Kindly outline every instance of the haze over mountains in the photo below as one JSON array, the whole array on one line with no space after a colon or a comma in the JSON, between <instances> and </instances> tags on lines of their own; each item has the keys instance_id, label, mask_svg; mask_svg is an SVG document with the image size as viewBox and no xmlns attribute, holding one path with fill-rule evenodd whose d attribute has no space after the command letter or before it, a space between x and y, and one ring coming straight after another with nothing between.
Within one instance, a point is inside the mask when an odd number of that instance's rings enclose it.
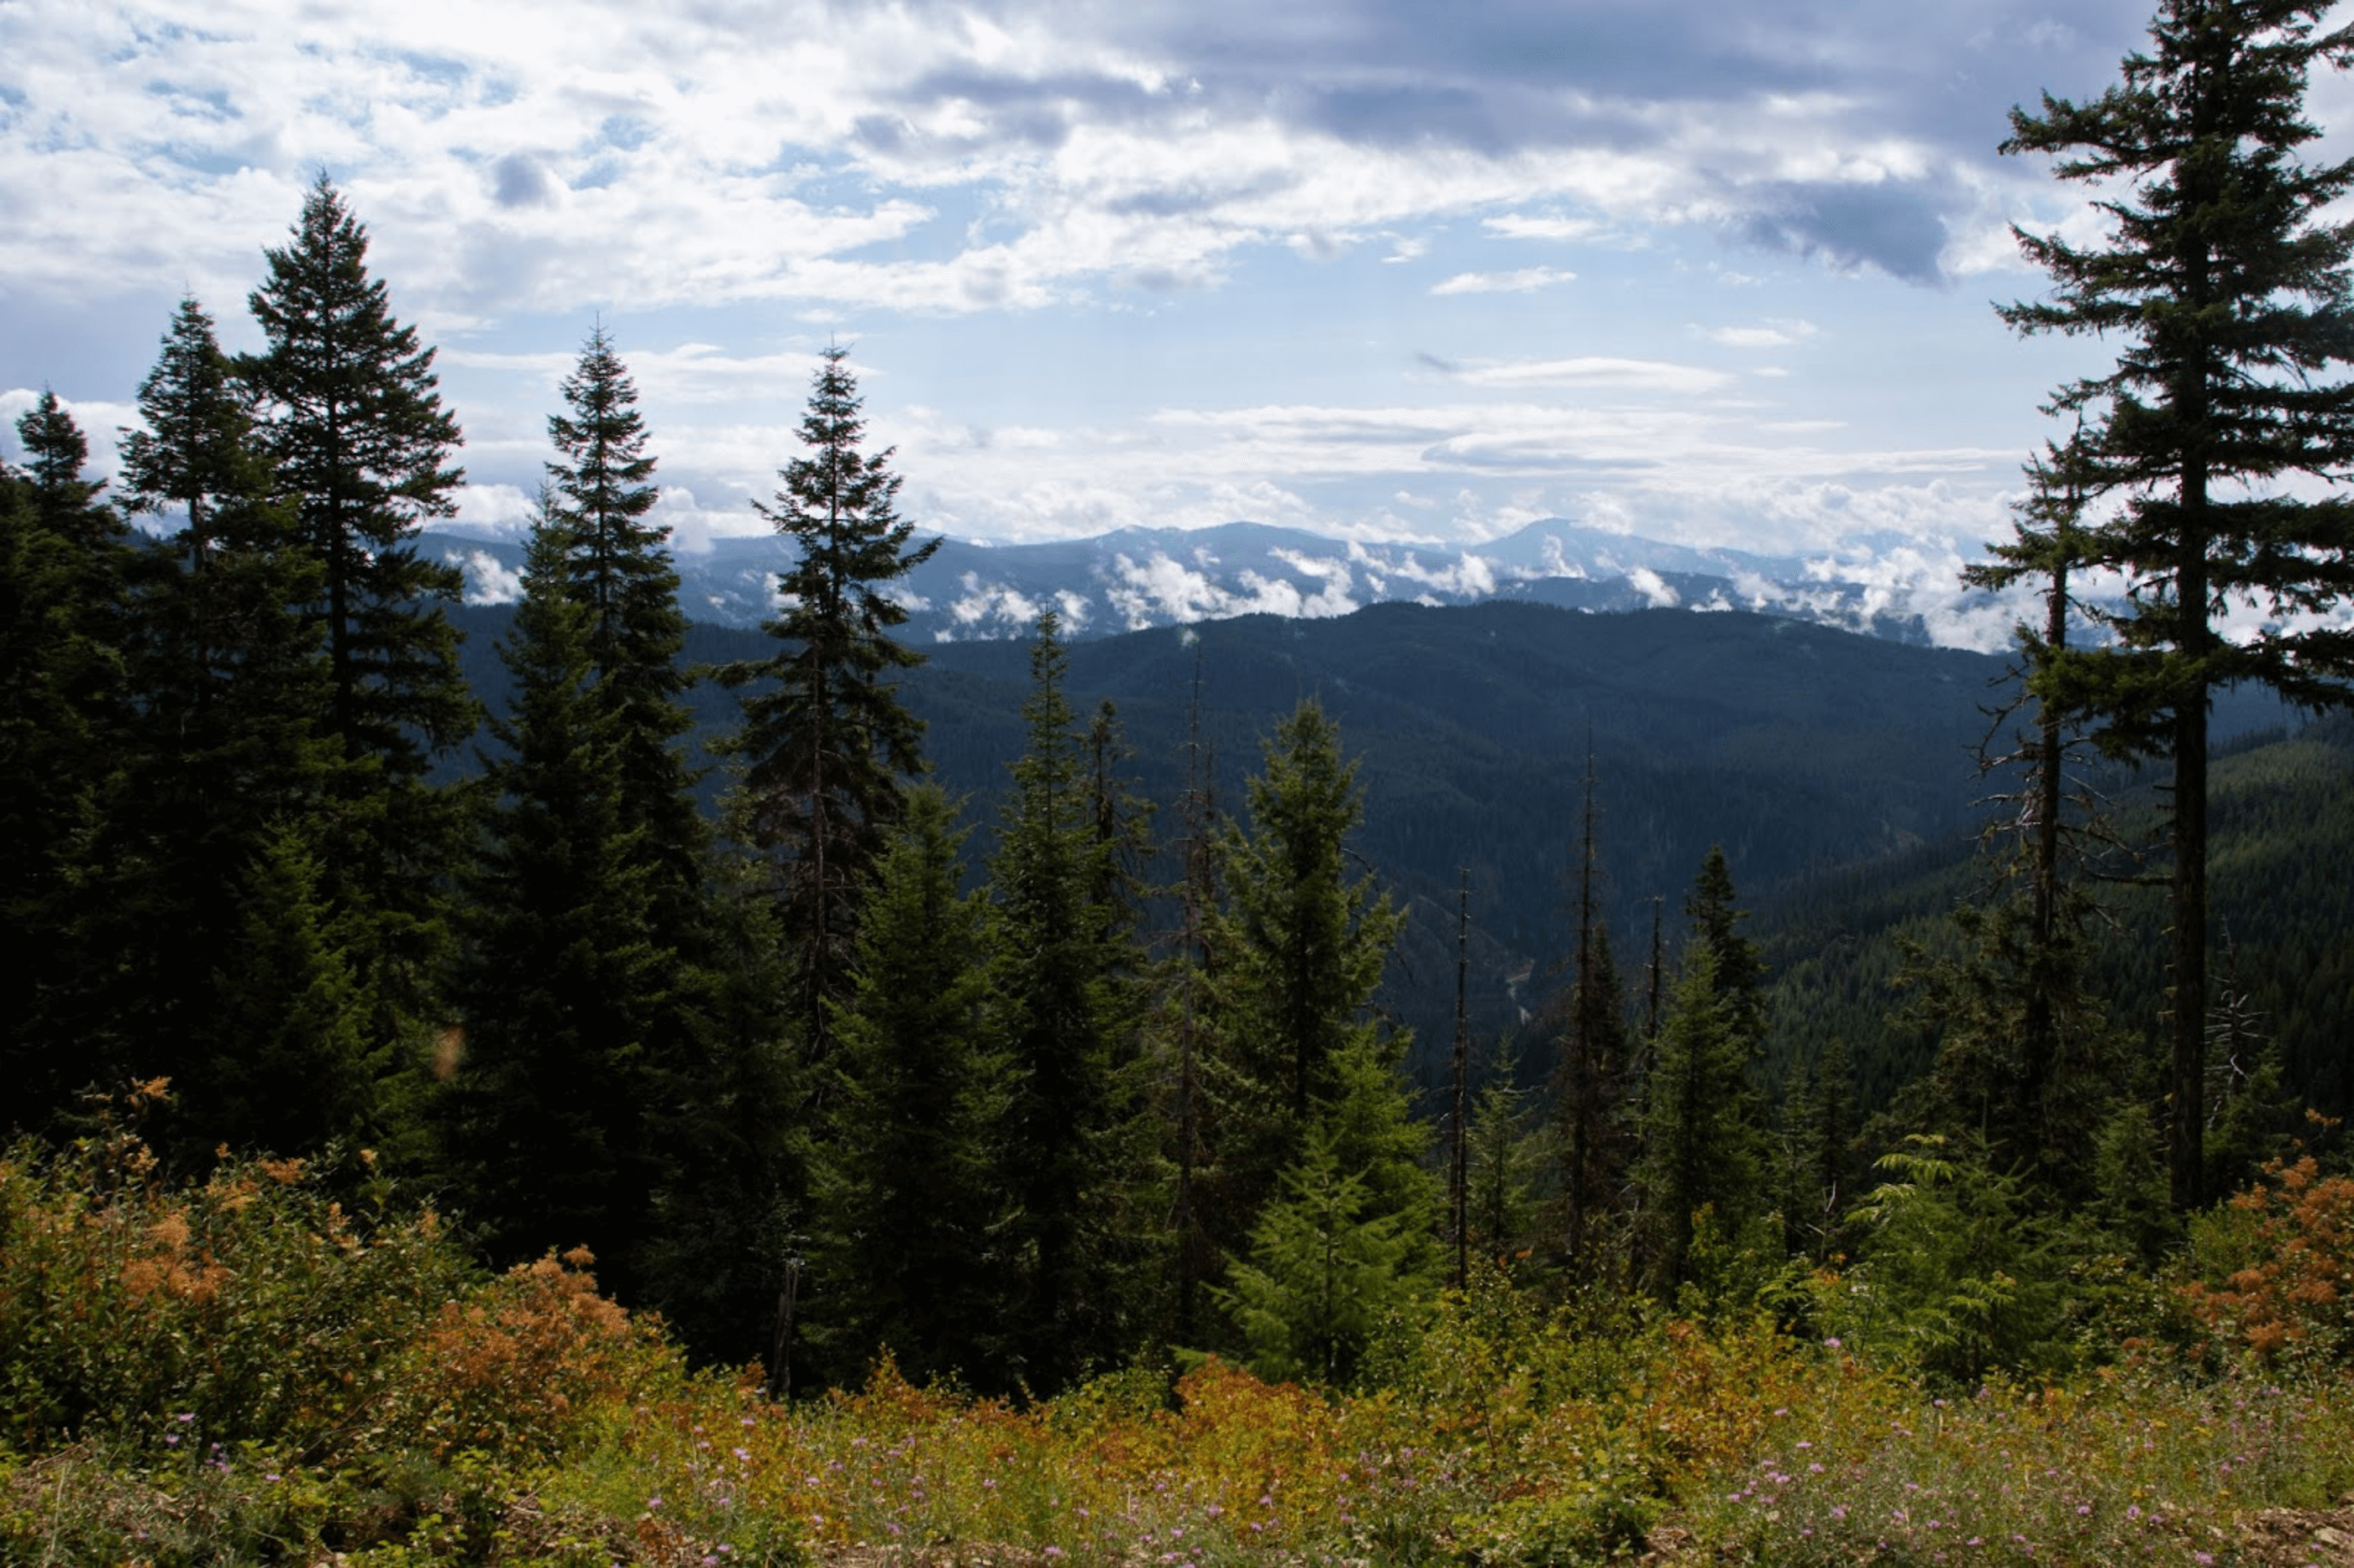
<instances>
[{"instance_id":1,"label":"haze over mountains","mask_svg":"<svg viewBox=\"0 0 2354 1568\"><path fill-rule=\"evenodd\" d=\"M1908 642L1985 641L1986 626L1967 639L1933 625L1901 589L1841 577L1831 561L1677 545L1551 517L1485 544L1462 547L1340 540L1300 530L1239 522L1205 529L1127 528L1088 538L1030 545L990 545L944 538L933 556L896 588L911 618L900 635L914 645L1026 637L1043 609L1055 609L1069 638L1081 639L1258 613L1323 620L1388 601L1447 607L1502 599L1598 612L1668 608L1759 611ZM777 535L716 537L708 550L678 552L682 600L692 619L726 626L755 627L774 611L773 575L788 562L788 546ZM508 602L520 591L521 541L456 524L429 532L423 547L463 569L471 603ZM2007 630L2007 618L1988 619L1998 641Z\"/></svg>"}]
</instances>

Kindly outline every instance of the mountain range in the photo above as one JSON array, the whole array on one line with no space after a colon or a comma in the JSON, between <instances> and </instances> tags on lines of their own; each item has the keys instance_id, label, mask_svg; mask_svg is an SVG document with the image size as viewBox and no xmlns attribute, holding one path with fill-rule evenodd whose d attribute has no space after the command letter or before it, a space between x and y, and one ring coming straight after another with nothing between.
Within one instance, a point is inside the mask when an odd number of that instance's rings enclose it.
<instances>
[{"instance_id":1,"label":"mountain range","mask_svg":"<svg viewBox=\"0 0 2354 1568\"><path fill-rule=\"evenodd\" d=\"M1925 621L1869 584L1840 579L1831 566L1799 556L1681 546L1550 517L1494 541L1461 547L1339 540L1303 531L1241 521L1206 529L1128 528L1089 538L1019 546L947 539L892 590L911 618L900 637L915 645L1026 638L1042 610L1055 609L1072 641L1259 613L1324 620L1381 603L1409 602L1435 608L1507 599L1599 613L1670 608L1763 612L1912 643L1931 641ZM774 535L716 537L705 550L678 552L682 602L695 620L754 628L775 611L774 577L792 560L789 544ZM424 549L465 571L469 603L500 603L517 598L524 549L519 539L455 524L428 531Z\"/></svg>"}]
</instances>

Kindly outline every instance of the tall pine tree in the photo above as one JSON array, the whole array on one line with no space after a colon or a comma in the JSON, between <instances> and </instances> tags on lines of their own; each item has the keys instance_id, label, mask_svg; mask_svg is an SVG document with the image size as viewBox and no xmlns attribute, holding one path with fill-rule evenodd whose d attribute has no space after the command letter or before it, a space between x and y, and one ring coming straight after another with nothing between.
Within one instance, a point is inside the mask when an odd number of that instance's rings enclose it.
<instances>
[{"instance_id":1,"label":"tall pine tree","mask_svg":"<svg viewBox=\"0 0 2354 1568\"><path fill-rule=\"evenodd\" d=\"M1617 1262L1609 1257L1614 1228L1624 1213L1627 1168L1633 1148L1628 1120L1633 1052L1626 1018L1625 996L1597 897L1599 872L1593 758L1588 752L1577 893L1578 920L1575 973L1554 1073L1553 1129L1558 1152L1560 1262L1580 1277L1606 1277Z\"/></svg>"},{"instance_id":2,"label":"tall pine tree","mask_svg":"<svg viewBox=\"0 0 2354 1568\"><path fill-rule=\"evenodd\" d=\"M355 988L271 987L293 1011L280 1018L262 1016L259 996L236 1008L235 1033L217 1003L220 976L251 971L250 944L315 938L271 927L313 899L321 805L334 787L334 745L317 731L328 685L317 630L299 611L316 594L321 574L255 445L253 424L207 313L191 298L182 301L138 400L144 428L125 431L120 444L131 504L180 524L145 554L133 599L128 674L138 713L107 832L111 935L138 972L122 989L136 1070L179 1080L176 1124L188 1153L207 1157L215 1145L302 1149L355 1129L337 1097L355 1091L348 1082L272 1107L270 1088L312 1031L317 1056L298 1078L358 1069L343 1040L357 1021L321 1013L322 996L359 1005ZM276 1067L260 1072L239 1056L267 1037Z\"/></svg>"},{"instance_id":3,"label":"tall pine tree","mask_svg":"<svg viewBox=\"0 0 2354 1568\"><path fill-rule=\"evenodd\" d=\"M2208 986L2207 806L2210 701L2217 687L2258 681L2310 707L2354 701L2354 640L2335 612L2354 591L2354 511L2337 494L2304 499L2303 481L2341 479L2354 461L2354 334L2349 332L2354 228L2331 215L2354 183L2354 161L2306 163L2299 151L2320 134L2303 108L2311 67L2354 60L2354 38L2317 30L2329 7L2319 0L2161 0L2147 51L2126 58L2122 82L2087 103L2044 96L2040 114L2014 109L2006 152L2055 154L2059 177L2098 186L2110 222L2091 244L2020 231L2021 249L2054 280L2052 297L2001 311L2021 334L2115 334L2124 344L2112 369L2063 384L2052 407L2084 418L2076 443L2087 495L2118 497L2117 508L2078 535L2077 569L2116 573L2130 591L2103 620L2113 639L2048 660L2037 688L2066 712L2097 716L2113 749L2171 760L2170 1181L2178 1207L2200 1202ZM2221 623L2240 609L2254 612L2243 630Z\"/></svg>"},{"instance_id":4,"label":"tall pine tree","mask_svg":"<svg viewBox=\"0 0 2354 1568\"><path fill-rule=\"evenodd\" d=\"M616 717L598 695L591 653L591 616L568 595L572 534L563 520L545 506L526 560L524 599L501 652L514 683L511 715L492 726L504 753L485 758L492 804L479 860L466 879L461 959L453 989L465 1027L465 1050L441 1100L446 1161L493 1259L507 1264L552 1249L586 1245L602 1259L608 1282L630 1292L650 1233L656 1173L650 1128L673 969L676 958L652 917L647 863L634 852L642 831L625 820Z\"/></svg>"},{"instance_id":5,"label":"tall pine tree","mask_svg":"<svg viewBox=\"0 0 2354 1568\"><path fill-rule=\"evenodd\" d=\"M1693 1249L1699 1216L1706 1211L1720 1234L1735 1234L1754 1215L1764 1184L1753 1092L1747 1081L1748 1048L1739 1026L1736 1003L1718 984L1716 948L1697 940L1689 946L1668 1006L1648 1078L1641 1124L1642 1144L1634 1171L1641 1200L1644 1274L1654 1292L1670 1299L1693 1277Z\"/></svg>"},{"instance_id":6,"label":"tall pine tree","mask_svg":"<svg viewBox=\"0 0 2354 1568\"><path fill-rule=\"evenodd\" d=\"M356 956L379 1012L371 1028L382 1071L430 1011L430 977L446 949L446 883L460 851L464 822L456 798L426 783L431 761L473 731L478 713L457 661L459 635L443 610L460 596L461 574L418 554L416 536L425 520L451 514L462 472L449 462L461 434L440 397L431 349L392 316L385 284L368 274L366 233L323 174L307 195L290 244L266 251L268 277L248 303L267 341L262 353L238 360L238 375L260 413L260 446L296 509L305 546L318 565L317 590L303 609L322 638L328 673L323 726L351 765L331 809L324 895L349 918L366 917Z\"/></svg>"},{"instance_id":7,"label":"tall pine tree","mask_svg":"<svg viewBox=\"0 0 2354 1568\"><path fill-rule=\"evenodd\" d=\"M99 498L103 482L86 478L87 439L54 392L47 392L16 424L27 463L22 471L0 468L0 938L12 956L0 995L1 1062L18 1090L20 1124L34 1127L65 1105L87 1079L123 1070L118 1044L94 1024L107 1013L119 955L91 929L95 832L103 814L127 722L121 604L127 550L121 519Z\"/></svg>"},{"instance_id":8,"label":"tall pine tree","mask_svg":"<svg viewBox=\"0 0 2354 1568\"><path fill-rule=\"evenodd\" d=\"M833 1083L811 1198L811 1280L801 1318L820 1365L841 1386L861 1382L873 1357L886 1350L911 1380L957 1378L982 1392L1007 1393L1023 1330L1015 1286L1016 1215L1002 1163L1015 1086L999 1035L989 963L990 910L984 895L960 891L963 872L952 808L935 786L917 787L875 872L858 942L853 999L838 1012Z\"/></svg>"},{"instance_id":9,"label":"tall pine tree","mask_svg":"<svg viewBox=\"0 0 2354 1568\"><path fill-rule=\"evenodd\" d=\"M1028 744L1017 762L989 879L997 904L995 986L1017 1086L1008 1158L1017 1205L1026 1293L1019 1356L1032 1385L1046 1389L1124 1351L1136 1314L1135 1289L1143 1257L1123 1213L1139 1177L1131 1141L1135 1107L1120 1059L1126 1028L1131 1022L1135 959L1121 894L1122 834L1106 828L1101 802L1063 685L1068 660L1051 611L1040 619L1032 652L1032 686L1023 708Z\"/></svg>"},{"instance_id":10,"label":"tall pine tree","mask_svg":"<svg viewBox=\"0 0 2354 1568\"><path fill-rule=\"evenodd\" d=\"M1355 764L1343 760L1337 727L1313 699L1303 702L1264 746L1264 771L1246 784L1248 829L1228 828L1219 857L1226 901L1211 929L1219 961L1213 978L1217 1038L1228 1046L1229 1107L1211 1234L1230 1257L1250 1251L1260 1212L1276 1196L1280 1174L1301 1158L1320 1112L1348 1087L1344 1061L1390 1050L1370 1007L1404 917L1366 877L1350 878L1345 842L1363 816Z\"/></svg>"},{"instance_id":11,"label":"tall pine tree","mask_svg":"<svg viewBox=\"0 0 2354 1568\"><path fill-rule=\"evenodd\" d=\"M546 467L556 515L567 530L567 592L588 615L588 649L600 701L612 712L620 755L622 810L652 868L652 893L666 929L684 935L695 923L705 831L694 797L695 779L682 744L693 720L682 699L691 681L681 662L687 623L677 599L679 577L668 550L669 529L647 519L659 496L636 387L601 325L591 335L562 388L566 411L549 417L548 430L558 457Z\"/></svg>"},{"instance_id":12,"label":"tall pine tree","mask_svg":"<svg viewBox=\"0 0 2354 1568\"><path fill-rule=\"evenodd\" d=\"M903 779L919 769L920 726L888 677L920 662L920 656L889 637L907 614L885 590L935 550L938 539L909 548L915 527L895 512L901 479L888 469L892 451L863 454L864 419L845 349L826 350L799 432L807 452L786 465L775 506L755 505L797 548L797 560L779 579L780 612L764 626L779 646L769 659L726 665L719 679L733 687L750 687L730 749L742 759L746 827L757 847L779 856L778 903L784 942L794 969L790 1016L806 1049L822 1059L831 1030L830 1003L848 999L860 893L903 803Z\"/></svg>"}]
</instances>

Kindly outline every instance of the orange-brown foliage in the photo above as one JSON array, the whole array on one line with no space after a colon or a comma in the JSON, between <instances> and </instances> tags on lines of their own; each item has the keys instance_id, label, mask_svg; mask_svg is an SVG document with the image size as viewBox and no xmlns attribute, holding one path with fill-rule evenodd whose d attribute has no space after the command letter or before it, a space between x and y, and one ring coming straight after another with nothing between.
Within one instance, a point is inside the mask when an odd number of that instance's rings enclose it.
<instances>
[{"instance_id":1,"label":"orange-brown foliage","mask_svg":"<svg viewBox=\"0 0 2354 1568\"><path fill-rule=\"evenodd\" d=\"M2267 1360L2341 1361L2354 1351L2354 1319L2348 1311L2349 1287L2354 1287L2354 1178L2322 1175L2315 1159L2308 1154L2293 1162L2273 1160L2257 1184L2231 1200L2243 1263L2218 1286L2198 1281L2183 1287L2184 1301L2196 1319L2217 1335L2236 1340Z\"/></svg>"},{"instance_id":2,"label":"orange-brown foliage","mask_svg":"<svg viewBox=\"0 0 2354 1568\"><path fill-rule=\"evenodd\" d=\"M517 1266L485 1292L443 1305L397 1385L398 1420L410 1423L440 1456L466 1446L514 1453L552 1453L568 1417L599 1396L620 1397L659 1344L657 1329L634 1322L620 1306L598 1294L594 1276L549 1256Z\"/></svg>"}]
</instances>

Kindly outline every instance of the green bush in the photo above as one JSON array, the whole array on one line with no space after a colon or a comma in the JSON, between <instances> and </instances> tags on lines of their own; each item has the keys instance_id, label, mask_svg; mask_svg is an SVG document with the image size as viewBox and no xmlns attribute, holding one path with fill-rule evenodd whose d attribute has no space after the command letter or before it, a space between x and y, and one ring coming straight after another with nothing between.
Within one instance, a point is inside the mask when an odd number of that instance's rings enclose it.
<instances>
[{"instance_id":1,"label":"green bush","mask_svg":"<svg viewBox=\"0 0 2354 1568\"><path fill-rule=\"evenodd\" d=\"M260 1439L301 1448L323 1443L382 1393L389 1366L442 1308L477 1278L429 1210L396 1214L366 1199L350 1213L326 1177L330 1162L225 1160L202 1186L167 1187L152 1155L136 1138L111 1127L60 1153L21 1143L0 1160L0 1440L34 1454L87 1436L178 1440L185 1426L227 1446ZM346 1175L365 1192L372 1161L364 1150Z\"/></svg>"}]
</instances>

